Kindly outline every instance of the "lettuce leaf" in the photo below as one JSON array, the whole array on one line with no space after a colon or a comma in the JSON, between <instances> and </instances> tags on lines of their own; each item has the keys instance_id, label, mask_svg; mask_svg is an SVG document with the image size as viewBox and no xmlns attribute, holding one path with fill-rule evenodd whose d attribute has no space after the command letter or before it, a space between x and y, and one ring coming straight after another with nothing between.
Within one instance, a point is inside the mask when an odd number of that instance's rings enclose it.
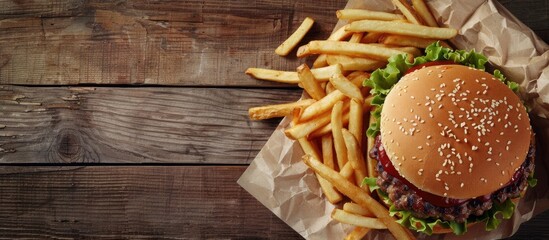
<instances>
[{"instance_id":1,"label":"lettuce leaf","mask_svg":"<svg viewBox=\"0 0 549 240\"><path fill-rule=\"evenodd\" d=\"M377 190L377 192L382 201L389 205L390 205L389 212L391 216L395 216L398 218L397 222L402 225L408 228L428 235L432 235L434 227L438 225L444 228L451 229L454 234L458 235L462 235L467 232L467 224L475 222L485 222L485 230L490 231L496 229L501 222L499 215L504 219L510 219L513 214L516 205L509 199L502 203L495 201L493 203L493 207L480 216L471 216L463 223L459 223L455 221L444 221L440 219L426 218L428 219L417 218L413 216L411 211L396 209L386 193L380 190L376 183L376 178L365 178L362 183L369 186L371 191Z\"/></svg>"},{"instance_id":2,"label":"lettuce leaf","mask_svg":"<svg viewBox=\"0 0 549 240\"><path fill-rule=\"evenodd\" d=\"M376 106L372 113L376 120L371 123L367 131L368 136L373 137L379 134L380 116L385 98L392 88L400 79L408 69L421 64L434 61L452 61L459 64L479 69L484 71L487 58L483 55L474 51L454 50L447 48L441 46L439 42L434 42L425 49L425 55L414 58L414 62L408 62L406 54L396 55L389 58L387 66L383 69L378 69L373 72L370 77L363 82L363 85L371 88L371 93L374 97L372 101L372 105ZM520 86L516 83L508 80L499 70L494 70L494 76L505 84L517 94Z\"/></svg>"},{"instance_id":3,"label":"lettuce leaf","mask_svg":"<svg viewBox=\"0 0 549 240\"><path fill-rule=\"evenodd\" d=\"M535 187L537 184L537 180L538 179L534 178L534 174L532 173L533 174L529 175L527 179L529 187Z\"/></svg>"}]
</instances>

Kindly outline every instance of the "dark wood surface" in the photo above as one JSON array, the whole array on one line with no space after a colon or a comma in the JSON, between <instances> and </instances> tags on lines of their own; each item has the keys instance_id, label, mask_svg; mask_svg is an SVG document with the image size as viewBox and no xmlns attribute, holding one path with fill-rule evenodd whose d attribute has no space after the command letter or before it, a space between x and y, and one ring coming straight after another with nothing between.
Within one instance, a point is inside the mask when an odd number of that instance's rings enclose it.
<instances>
[{"instance_id":1,"label":"dark wood surface","mask_svg":"<svg viewBox=\"0 0 549 240\"><path fill-rule=\"evenodd\" d=\"M335 10L345 7L346 0L314 1L310 0L296 1L269 0L253 1L93 1L70 0L39 1L0 1L0 238L159 238L299 239L301 237L235 183L276 127L278 120L249 121L246 110L251 106L290 101L300 98L301 90L295 87L255 80L242 73L249 66L291 70L303 61L294 57L280 58L272 50L295 29L304 17L311 16L318 22L305 40L326 38L336 22ZM549 1L499 1L537 33L544 41L549 42ZM549 239L549 211L523 225L513 239Z\"/></svg>"}]
</instances>

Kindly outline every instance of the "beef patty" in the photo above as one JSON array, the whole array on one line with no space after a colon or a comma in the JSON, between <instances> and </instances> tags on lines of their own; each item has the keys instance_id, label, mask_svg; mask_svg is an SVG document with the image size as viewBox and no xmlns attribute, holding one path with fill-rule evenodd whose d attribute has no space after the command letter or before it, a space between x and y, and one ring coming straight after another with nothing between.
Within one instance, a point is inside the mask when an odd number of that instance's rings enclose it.
<instances>
[{"instance_id":1,"label":"beef patty","mask_svg":"<svg viewBox=\"0 0 549 240\"><path fill-rule=\"evenodd\" d=\"M534 170L535 142L533 136L526 159L514 176L514 179L506 185L493 193L485 196L469 200L459 205L448 207L444 207L436 206L426 201L402 181L386 172L383 167L378 158L378 149L374 148L370 153L372 158L378 159L377 171L378 173L377 184L382 191L386 192L396 209L410 211L412 215L418 218L433 218L463 223L470 215L479 216L491 208L494 202L502 203L509 198L517 198L526 187L528 183L527 179Z\"/></svg>"}]
</instances>

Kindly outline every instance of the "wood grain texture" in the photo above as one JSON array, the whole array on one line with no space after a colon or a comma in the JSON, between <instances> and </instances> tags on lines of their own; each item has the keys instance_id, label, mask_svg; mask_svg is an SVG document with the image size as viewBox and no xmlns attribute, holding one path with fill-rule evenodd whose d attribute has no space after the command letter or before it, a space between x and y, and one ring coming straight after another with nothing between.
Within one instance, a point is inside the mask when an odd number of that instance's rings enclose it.
<instances>
[{"instance_id":1,"label":"wood grain texture","mask_svg":"<svg viewBox=\"0 0 549 240\"><path fill-rule=\"evenodd\" d=\"M299 235L286 225L238 185L236 181L246 168L244 166L226 167L201 167L197 166L147 167L26 167L21 173L11 167L4 168L0 173L0 237L4 239L17 238L51 239L70 238L103 239L174 238L205 239L209 238L268 239L298 239Z\"/></svg>"},{"instance_id":2,"label":"wood grain texture","mask_svg":"<svg viewBox=\"0 0 549 240\"><path fill-rule=\"evenodd\" d=\"M0 238L46 238L55 239L66 238L107 239L134 238L199 239L213 238L262 239L302 239L299 235L235 183L246 167L242 166L225 167L219 166L121 167L89 167L3 167L0 171L0 222ZM546 224L549 219L548 211L522 226L518 233L511 239L547 239L549 234L546 230Z\"/></svg>"},{"instance_id":3,"label":"wood grain texture","mask_svg":"<svg viewBox=\"0 0 549 240\"><path fill-rule=\"evenodd\" d=\"M308 16L316 20L316 24L304 40L326 39L336 22L335 10L345 7L346 0L313 1L307 0L297 2L281 0L245 1L225 1L221 0L193 1L101 1L57 0L50 3L39 1L0 1L0 84L80 84L84 83L105 84L138 84L232 86L282 86L275 83L258 81L242 74L246 68L255 66L286 70L293 70L303 61L294 57L282 58L274 53L274 49L296 29L304 18Z\"/></svg>"},{"instance_id":4,"label":"wood grain texture","mask_svg":"<svg viewBox=\"0 0 549 240\"><path fill-rule=\"evenodd\" d=\"M251 121L248 117L247 109L252 106L289 102L299 99L302 90L296 89L249 89L191 88L120 88L30 87L0 86L0 163L192 163L215 164L245 164L250 163L278 124L279 119L263 121Z\"/></svg>"},{"instance_id":5,"label":"wood grain texture","mask_svg":"<svg viewBox=\"0 0 549 240\"><path fill-rule=\"evenodd\" d=\"M496 0L500 3L516 17L533 30L543 40L547 43L549 43L549 1L545 0L544 1L534 0Z\"/></svg>"},{"instance_id":6,"label":"wood grain texture","mask_svg":"<svg viewBox=\"0 0 549 240\"><path fill-rule=\"evenodd\" d=\"M307 15L318 21L304 41L326 38L336 21L334 11L345 6L345 0L316 1L306 0L297 2L280 0L246 1L167 1L154 2L144 1L101 1L58 0L49 2L37 1L0 1L0 84L52 85L92 83L97 84L137 84L230 86L281 86L276 83L257 81L241 74L248 67L264 67L291 71L303 61L294 57L282 58L274 54L274 50L299 24ZM545 41L549 41L548 1L504 1L500 2L527 24Z\"/></svg>"}]
</instances>

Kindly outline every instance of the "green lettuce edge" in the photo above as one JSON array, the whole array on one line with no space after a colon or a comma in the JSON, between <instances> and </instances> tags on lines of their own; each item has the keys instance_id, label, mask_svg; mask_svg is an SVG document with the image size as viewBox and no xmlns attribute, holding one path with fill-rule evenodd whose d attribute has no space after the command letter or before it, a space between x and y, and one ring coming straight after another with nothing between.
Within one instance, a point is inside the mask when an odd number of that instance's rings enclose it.
<instances>
[{"instance_id":1,"label":"green lettuce edge","mask_svg":"<svg viewBox=\"0 0 549 240\"><path fill-rule=\"evenodd\" d=\"M396 216L399 218L396 222L408 228L428 235L432 235L434 227L438 225L443 228L447 229L451 229L454 234L459 235L464 235L467 231L467 226L469 223L480 222L485 222L485 231L491 231L497 228L501 222L498 216L501 215L503 219L510 219L514 212L516 206L509 198L502 203L495 201L494 200L492 208L480 216L471 216L463 223L459 223L455 221L442 221L444 220L430 218L424 219L414 217L410 211L396 209L386 193L382 191L376 183L377 179L376 177L372 177L363 179L362 184L368 186L372 192L376 191L381 200L386 204L390 206L389 210L390 216ZM534 187L537 182L532 173L528 178L529 187Z\"/></svg>"},{"instance_id":2,"label":"green lettuce edge","mask_svg":"<svg viewBox=\"0 0 549 240\"><path fill-rule=\"evenodd\" d=\"M387 66L376 70L371 74L370 78L364 80L363 85L371 88L371 94L374 96L372 100L372 105L376 106L371 113L376 120L371 123L367 131L367 136L374 137L380 132L380 116L385 98L392 88L400 79L407 70L415 66L425 63L435 61L450 61L485 71L485 65L488 61L485 56L472 50L471 51L459 50L455 50L448 48L442 47L438 41L429 45L425 50L425 55L414 58L413 62L408 62L406 54L395 55L389 58ZM508 80L499 70L495 70L493 75L509 87L513 92L518 93L519 89L519 85L515 82Z\"/></svg>"}]
</instances>

